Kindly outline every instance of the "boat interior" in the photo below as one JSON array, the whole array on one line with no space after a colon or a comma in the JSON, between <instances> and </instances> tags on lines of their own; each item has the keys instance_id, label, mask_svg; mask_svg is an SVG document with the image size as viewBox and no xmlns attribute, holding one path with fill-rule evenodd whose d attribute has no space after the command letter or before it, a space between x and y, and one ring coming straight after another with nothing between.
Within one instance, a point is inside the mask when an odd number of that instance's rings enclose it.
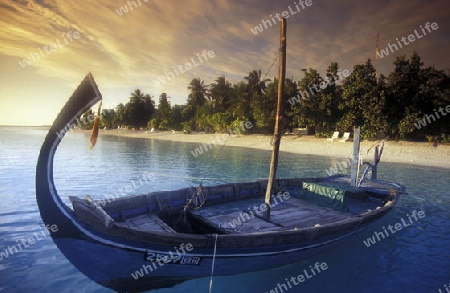
<instances>
[{"instance_id":1,"label":"boat interior","mask_svg":"<svg viewBox=\"0 0 450 293\"><path fill-rule=\"evenodd\" d=\"M275 186L277 193L272 196L270 219L263 218L263 214L265 210L264 197L267 180L248 183L229 184L182 189L175 191L163 191L109 200L93 200L88 196L84 199L70 197L76 217L81 221L96 228L109 229L114 225L149 232L205 234L203 233L234 234L302 229L335 222L356 216L385 205L402 187L392 184L391 186L374 181L366 180L360 188L350 187L348 176L335 176L323 179L277 179Z\"/></svg>"}]
</instances>

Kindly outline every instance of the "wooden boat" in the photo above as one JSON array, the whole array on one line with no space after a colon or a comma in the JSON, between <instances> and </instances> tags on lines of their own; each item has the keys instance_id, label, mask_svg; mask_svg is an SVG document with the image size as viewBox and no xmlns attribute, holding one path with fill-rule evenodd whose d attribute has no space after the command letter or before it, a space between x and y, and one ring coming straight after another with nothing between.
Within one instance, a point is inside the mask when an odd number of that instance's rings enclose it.
<instances>
[{"instance_id":1,"label":"wooden boat","mask_svg":"<svg viewBox=\"0 0 450 293\"><path fill-rule=\"evenodd\" d=\"M53 161L57 148L67 129L78 118L102 98L93 76L89 73L64 106L51 127L42 146L36 169L36 197L42 219L46 225L57 225L58 230L50 235L57 246L70 262L84 274L99 284L120 292L132 292L173 286L188 279L221 275L231 275L279 267L302 260L338 245L385 215L394 207L404 189L400 184L378 180L364 180L359 188L352 186L348 176L335 176L324 178L310 178L272 179L272 187L268 187L271 180L189 188L179 190L155 192L121 198L106 202L87 198L70 197L73 208L66 205L57 193L53 177ZM269 204L264 199L264 193L269 193Z\"/></svg>"}]
</instances>

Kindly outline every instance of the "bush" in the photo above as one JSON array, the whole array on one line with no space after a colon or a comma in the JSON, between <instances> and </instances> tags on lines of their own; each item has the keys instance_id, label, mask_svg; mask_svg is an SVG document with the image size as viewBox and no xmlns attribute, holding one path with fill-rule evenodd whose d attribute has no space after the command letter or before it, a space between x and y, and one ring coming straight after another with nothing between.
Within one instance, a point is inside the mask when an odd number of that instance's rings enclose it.
<instances>
[{"instance_id":1,"label":"bush","mask_svg":"<svg viewBox=\"0 0 450 293\"><path fill-rule=\"evenodd\" d=\"M158 129L160 125L160 119L158 118L155 118L151 119L148 123L147 127L151 129L151 128Z\"/></svg>"},{"instance_id":2,"label":"bush","mask_svg":"<svg viewBox=\"0 0 450 293\"><path fill-rule=\"evenodd\" d=\"M332 132L330 131L318 131L315 133L315 137L318 138L327 138L332 136Z\"/></svg>"},{"instance_id":3,"label":"bush","mask_svg":"<svg viewBox=\"0 0 450 293\"><path fill-rule=\"evenodd\" d=\"M226 132L227 130L227 126L228 126L230 122L230 118L228 113L224 112L217 112L219 113L214 113L211 117L210 115L209 123L212 127L215 132Z\"/></svg>"},{"instance_id":4,"label":"bush","mask_svg":"<svg viewBox=\"0 0 450 293\"><path fill-rule=\"evenodd\" d=\"M234 133L241 134L248 134L254 128L254 124L252 122L252 128L251 126L248 130L245 126L245 123L249 121L250 120L246 120L237 118L229 124L228 130L230 130ZM240 126L243 124L241 123L244 123L244 127Z\"/></svg>"},{"instance_id":5,"label":"bush","mask_svg":"<svg viewBox=\"0 0 450 293\"><path fill-rule=\"evenodd\" d=\"M182 129L185 134L190 134L192 131L192 123L189 121L185 122L182 122L181 125Z\"/></svg>"}]
</instances>

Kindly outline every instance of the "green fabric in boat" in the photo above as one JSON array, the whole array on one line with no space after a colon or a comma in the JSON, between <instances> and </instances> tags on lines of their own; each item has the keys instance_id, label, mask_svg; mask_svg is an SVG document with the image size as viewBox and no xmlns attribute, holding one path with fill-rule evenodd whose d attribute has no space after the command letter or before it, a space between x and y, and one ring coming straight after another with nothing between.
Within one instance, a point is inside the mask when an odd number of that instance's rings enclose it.
<instances>
[{"instance_id":1,"label":"green fabric in boat","mask_svg":"<svg viewBox=\"0 0 450 293\"><path fill-rule=\"evenodd\" d=\"M345 203L345 198L346 190L334 187L321 185L315 183L303 182L302 189L299 193L298 197L309 201L317 204L323 206L329 207L335 210L345 212L349 211L349 210Z\"/></svg>"}]
</instances>

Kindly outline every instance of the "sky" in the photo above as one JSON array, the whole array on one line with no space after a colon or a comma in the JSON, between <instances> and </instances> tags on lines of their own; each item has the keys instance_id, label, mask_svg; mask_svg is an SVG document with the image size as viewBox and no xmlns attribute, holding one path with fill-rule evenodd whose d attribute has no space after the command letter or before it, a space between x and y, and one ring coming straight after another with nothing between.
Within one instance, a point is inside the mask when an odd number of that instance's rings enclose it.
<instances>
[{"instance_id":1,"label":"sky","mask_svg":"<svg viewBox=\"0 0 450 293\"><path fill-rule=\"evenodd\" d=\"M192 79L197 77L210 84L221 75L233 83L241 81L254 69L267 73L278 52L280 15L287 15L287 77L299 80L303 75L302 69L315 68L323 77L330 62L338 62L340 68L351 71L356 64L364 64L368 58L374 60L377 35L380 50L391 44L392 50L378 61L378 71L385 74L392 71L394 58L405 55L408 59L415 50L426 66L433 66L444 71L450 69L450 0L359 0L326 1L322 0L297 1L277 0L185 0L181 1L161 0L98 0L94 1L64 0L0 0L0 125L49 125L86 74L92 72L103 98L103 108L114 108L117 104L129 102L130 93L137 89L151 95L157 103L160 94L164 92L171 96L171 104L185 104L189 93L187 86ZM278 66L277 62L266 76L272 78L277 75ZM411 33L415 40L407 41ZM257 33L255 26L261 26Z\"/></svg>"}]
</instances>

